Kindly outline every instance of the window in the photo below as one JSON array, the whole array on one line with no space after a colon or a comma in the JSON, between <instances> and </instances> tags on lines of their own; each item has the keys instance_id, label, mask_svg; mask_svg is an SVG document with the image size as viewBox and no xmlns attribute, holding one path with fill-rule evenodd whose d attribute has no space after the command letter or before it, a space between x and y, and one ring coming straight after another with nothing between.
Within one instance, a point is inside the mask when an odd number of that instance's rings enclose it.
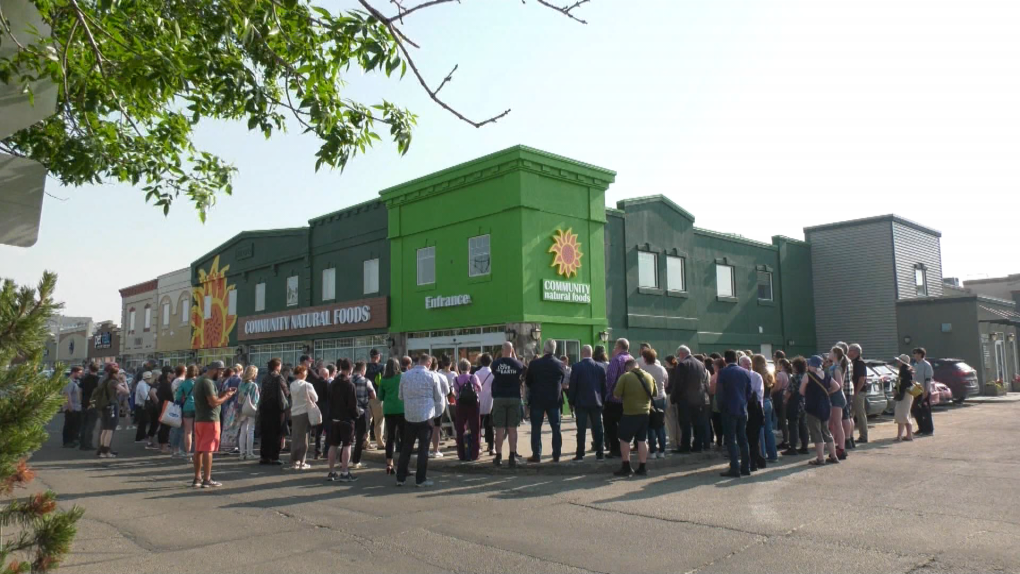
<instances>
[{"instance_id":1,"label":"window","mask_svg":"<svg viewBox=\"0 0 1020 574\"><path fill-rule=\"evenodd\" d=\"M148 332L151 328L152 318L152 310L150 306L146 305L145 309L144 322L144 330Z\"/></svg>"},{"instance_id":2,"label":"window","mask_svg":"<svg viewBox=\"0 0 1020 574\"><path fill-rule=\"evenodd\" d=\"M263 281L255 285L255 311L257 312L265 310L265 305L266 285Z\"/></svg>"},{"instance_id":3,"label":"window","mask_svg":"<svg viewBox=\"0 0 1020 574\"><path fill-rule=\"evenodd\" d=\"M228 306L227 315L232 316L237 315L237 293L236 289L228 292Z\"/></svg>"},{"instance_id":4,"label":"window","mask_svg":"<svg viewBox=\"0 0 1020 574\"><path fill-rule=\"evenodd\" d=\"M683 257L671 256L666 257L667 267L667 289L671 291L677 291L679 292L686 291L685 278L685 260Z\"/></svg>"},{"instance_id":5,"label":"window","mask_svg":"<svg viewBox=\"0 0 1020 574\"><path fill-rule=\"evenodd\" d=\"M363 280L364 294L371 294L379 292L379 258L375 259L365 260L363 264Z\"/></svg>"},{"instance_id":6,"label":"window","mask_svg":"<svg viewBox=\"0 0 1020 574\"><path fill-rule=\"evenodd\" d=\"M336 296L335 292L336 286L336 281L335 268L331 268L327 269L324 269L322 273L322 301L333 300Z\"/></svg>"},{"instance_id":7,"label":"window","mask_svg":"<svg viewBox=\"0 0 1020 574\"><path fill-rule=\"evenodd\" d=\"M722 264L716 264L717 293L718 297L735 298L734 271L733 266Z\"/></svg>"},{"instance_id":8,"label":"window","mask_svg":"<svg viewBox=\"0 0 1020 574\"><path fill-rule=\"evenodd\" d=\"M480 236L469 238L469 277L475 277L489 275L490 271L490 236L487 234Z\"/></svg>"},{"instance_id":9,"label":"window","mask_svg":"<svg viewBox=\"0 0 1020 574\"><path fill-rule=\"evenodd\" d=\"M919 265L920 266L915 267L915 275L916 295L919 297L927 297L926 275L926 271L924 267Z\"/></svg>"},{"instance_id":10,"label":"window","mask_svg":"<svg viewBox=\"0 0 1020 574\"><path fill-rule=\"evenodd\" d=\"M299 280L298 276L291 276L287 278L286 289L286 305L289 307L298 305L298 292Z\"/></svg>"},{"instance_id":11,"label":"window","mask_svg":"<svg viewBox=\"0 0 1020 574\"><path fill-rule=\"evenodd\" d=\"M204 298L203 313L203 318L207 319L211 317L212 311L212 296L207 294Z\"/></svg>"},{"instance_id":12,"label":"window","mask_svg":"<svg viewBox=\"0 0 1020 574\"><path fill-rule=\"evenodd\" d=\"M757 277L758 299L765 301L773 301L773 273L768 271L763 271L759 270L757 273Z\"/></svg>"},{"instance_id":13,"label":"window","mask_svg":"<svg viewBox=\"0 0 1020 574\"><path fill-rule=\"evenodd\" d=\"M188 324L190 320L190 298L184 298L179 302L179 307L181 310L181 324Z\"/></svg>"},{"instance_id":14,"label":"window","mask_svg":"<svg viewBox=\"0 0 1020 574\"><path fill-rule=\"evenodd\" d=\"M654 253L638 251L638 272L639 270L638 286L645 288L658 288L657 255Z\"/></svg>"},{"instance_id":15,"label":"window","mask_svg":"<svg viewBox=\"0 0 1020 574\"><path fill-rule=\"evenodd\" d=\"M435 283L435 246L417 249L417 285L429 285Z\"/></svg>"},{"instance_id":16,"label":"window","mask_svg":"<svg viewBox=\"0 0 1020 574\"><path fill-rule=\"evenodd\" d=\"M136 324L136 313L135 309L130 309L128 319L129 331L134 333Z\"/></svg>"},{"instance_id":17,"label":"window","mask_svg":"<svg viewBox=\"0 0 1020 574\"><path fill-rule=\"evenodd\" d=\"M165 326L169 324L170 316L170 303L164 303L162 310L162 324Z\"/></svg>"},{"instance_id":18,"label":"window","mask_svg":"<svg viewBox=\"0 0 1020 574\"><path fill-rule=\"evenodd\" d=\"M567 355L569 365L572 365L580 361L580 342L577 340L556 340L556 352L555 354L557 358Z\"/></svg>"}]
</instances>

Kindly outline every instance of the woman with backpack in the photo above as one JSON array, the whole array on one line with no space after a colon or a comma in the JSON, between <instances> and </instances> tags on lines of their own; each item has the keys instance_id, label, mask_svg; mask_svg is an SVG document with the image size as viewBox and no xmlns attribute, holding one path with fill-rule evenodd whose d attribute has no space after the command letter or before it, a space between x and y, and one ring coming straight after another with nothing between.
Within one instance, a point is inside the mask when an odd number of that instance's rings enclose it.
<instances>
[{"instance_id":1,"label":"woman with backpack","mask_svg":"<svg viewBox=\"0 0 1020 574\"><path fill-rule=\"evenodd\" d=\"M101 382L93 394L93 406L98 410L101 427L97 457L102 458L116 458L118 453L111 451L112 438L118 423L118 403L121 397L131 393L119 377L119 367L115 364L111 364L107 369L107 375Z\"/></svg>"},{"instance_id":2,"label":"woman with backpack","mask_svg":"<svg viewBox=\"0 0 1020 574\"><path fill-rule=\"evenodd\" d=\"M250 365L243 371L242 382L239 387L237 402L240 406L239 417L239 446L240 460L252 459L255 457L253 449L255 425L260 396L258 384L254 381L258 373L258 367Z\"/></svg>"},{"instance_id":3,"label":"woman with backpack","mask_svg":"<svg viewBox=\"0 0 1020 574\"><path fill-rule=\"evenodd\" d=\"M384 368L377 392L377 399L382 402L385 428L385 443L386 471L387 475L395 474L393 463L394 452L399 453L405 424L404 413L404 405L399 396L401 373L400 363L394 358L390 358Z\"/></svg>"},{"instance_id":4,"label":"woman with backpack","mask_svg":"<svg viewBox=\"0 0 1020 574\"><path fill-rule=\"evenodd\" d=\"M455 411L455 426L457 453L460 461L478 460L480 447L480 397L482 390L482 386L477 376L470 373L471 365L467 359L460 359L458 365L460 374L454 378L452 391L454 395L457 407ZM466 442L465 433L471 433Z\"/></svg>"},{"instance_id":5,"label":"woman with backpack","mask_svg":"<svg viewBox=\"0 0 1020 574\"><path fill-rule=\"evenodd\" d=\"M179 384L174 395L175 402L182 407L182 454L187 457L189 465L193 463L191 451L194 433L195 411L195 402L193 393L199 369L194 364L187 367L184 377L184 381Z\"/></svg>"},{"instance_id":6,"label":"woman with backpack","mask_svg":"<svg viewBox=\"0 0 1020 574\"><path fill-rule=\"evenodd\" d=\"M805 372L799 382L800 393L804 398L804 407L806 415L806 422L811 438L815 446L816 458L808 463L814 466L821 466L827 464L838 464L838 460L833 439L828 427L828 422L831 417L832 409L829 397L831 393L840 388L823 370L824 361L821 357L816 355L806 361L806 368L801 363L805 360L801 357L794 359L793 364L797 372ZM828 448L829 456L827 461L824 456L825 448Z\"/></svg>"},{"instance_id":7,"label":"woman with backpack","mask_svg":"<svg viewBox=\"0 0 1020 574\"><path fill-rule=\"evenodd\" d=\"M910 419L911 409L914 397L909 391L913 384L913 375L910 363L910 357L904 354L896 358L899 363L899 372L898 381L894 398L895 403L894 414L897 425L897 434L896 441L912 441L914 436ZM906 438L902 438L904 430L906 431Z\"/></svg>"}]
</instances>

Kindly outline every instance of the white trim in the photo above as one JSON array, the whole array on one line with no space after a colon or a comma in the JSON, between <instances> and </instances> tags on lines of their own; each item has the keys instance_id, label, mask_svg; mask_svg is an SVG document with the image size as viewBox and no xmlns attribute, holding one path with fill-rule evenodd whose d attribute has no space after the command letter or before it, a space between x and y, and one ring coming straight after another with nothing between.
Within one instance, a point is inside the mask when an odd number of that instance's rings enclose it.
<instances>
[{"instance_id":1,"label":"white trim","mask_svg":"<svg viewBox=\"0 0 1020 574\"><path fill-rule=\"evenodd\" d=\"M505 333L485 333L483 334L477 334L437 337L407 338L407 347L408 351L415 350L424 350L434 348L463 347L472 346L487 346L500 345L508 339Z\"/></svg>"}]
</instances>

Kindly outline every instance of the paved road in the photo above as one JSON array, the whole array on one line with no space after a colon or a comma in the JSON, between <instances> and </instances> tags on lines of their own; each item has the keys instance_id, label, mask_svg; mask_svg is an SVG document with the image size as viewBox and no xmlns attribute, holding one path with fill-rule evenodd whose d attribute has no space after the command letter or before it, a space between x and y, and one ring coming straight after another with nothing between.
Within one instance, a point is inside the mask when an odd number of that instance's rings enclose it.
<instances>
[{"instance_id":1,"label":"paved road","mask_svg":"<svg viewBox=\"0 0 1020 574\"><path fill-rule=\"evenodd\" d=\"M50 444L36 456L39 482L57 490L64 505L78 504L87 509L73 553L61 572L423 572L427 571L530 572L952 572L1020 571L1020 402L964 406L936 414L936 437L893 444L894 427L885 423L872 429L872 443L854 452L846 464L810 469L803 457L784 461L746 480L720 479L721 460L685 466L652 466L652 476L641 480L613 481L604 474L580 476L435 472L436 487L428 490L398 489L375 464L355 485L325 484L322 472L287 473L233 460L217 461L216 476L227 484L219 490L190 490L186 465L143 453L106 462ZM121 444L121 453L139 450L133 445Z\"/></svg>"}]
</instances>

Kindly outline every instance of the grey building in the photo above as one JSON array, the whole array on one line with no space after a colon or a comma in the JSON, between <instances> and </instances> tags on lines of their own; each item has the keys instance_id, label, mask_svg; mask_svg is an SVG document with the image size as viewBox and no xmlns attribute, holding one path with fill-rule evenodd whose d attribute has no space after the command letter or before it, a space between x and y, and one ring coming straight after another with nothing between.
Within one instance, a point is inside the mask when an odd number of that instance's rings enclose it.
<instances>
[{"instance_id":1,"label":"grey building","mask_svg":"<svg viewBox=\"0 0 1020 574\"><path fill-rule=\"evenodd\" d=\"M815 318L818 350L825 351L839 340L862 343L867 357L888 359L899 353L901 348L898 340L897 301L910 299L943 296L940 232L923 226L896 215L886 215L804 228L805 238L811 246Z\"/></svg>"}]
</instances>

